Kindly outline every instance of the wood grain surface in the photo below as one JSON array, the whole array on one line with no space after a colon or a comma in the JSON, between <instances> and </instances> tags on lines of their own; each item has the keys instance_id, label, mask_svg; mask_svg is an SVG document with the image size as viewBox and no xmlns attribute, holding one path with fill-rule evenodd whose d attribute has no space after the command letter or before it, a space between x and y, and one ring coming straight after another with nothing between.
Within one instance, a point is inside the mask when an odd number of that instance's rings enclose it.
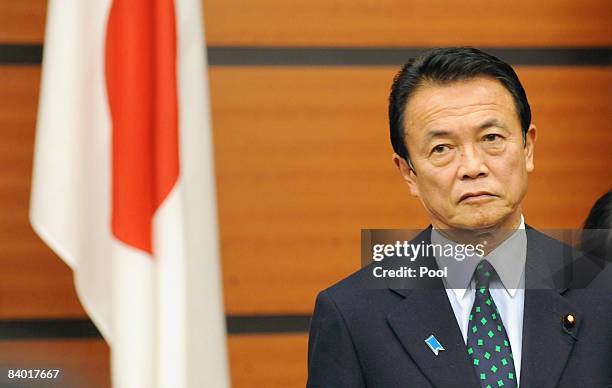
<instances>
[{"instance_id":1,"label":"wood grain surface","mask_svg":"<svg viewBox=\"0 0 612 388\"><path fill-rule=\"evenodd\" d=\"M386 97L395 68L248 68L212 68L210 76L225 303L227 314L310 313L317 292L359 268L360 228L420 228L429 224L419 201L411 197L392 164L386 117ZM526 67L517 69L529 95L538 132L535 157L536 170L531 176L524 210L527 223L540 228L579 228L595 200L610 187L612 135L609 126L612 74L607 68ZM0 317L59 317L84 315L73 290L71 271L32 233L27 218L39 72L36 67L0 67L0 100L0 126L2 130L0 161L0 265Z\"/></svg>"}]
</instances>

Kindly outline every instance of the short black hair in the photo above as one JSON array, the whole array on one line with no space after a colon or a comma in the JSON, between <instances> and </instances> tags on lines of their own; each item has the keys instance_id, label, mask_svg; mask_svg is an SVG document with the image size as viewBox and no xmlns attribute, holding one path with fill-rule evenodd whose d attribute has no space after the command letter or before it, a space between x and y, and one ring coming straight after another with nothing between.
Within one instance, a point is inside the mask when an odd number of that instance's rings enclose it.
<instances>
[{"instance_id":1,"label":"short black hair","mask_svg":"<svg viewBox=\"0 0 612 388\"><path fill-rule=\"evenodd\" d=\"M393 82L389 99L389 118L391 142L395 153L408 161L412 167L404 137L405 108L411 95L426 82L444 84L471 79L480 76L488 76L498 80L508 91L512 95L522 128L524 140L531 121L531 112L525 91L516 74L510 65L495 57L480 50L469 47L447 47L431 49L408 61L395 76Z\"/></svg>"},{"instance_id":2,"label":"short black hair","mask_svg":"<svg viewBox=\"0 0 612 388\"><path fill-rule=\"evenodd\" d=\"M597 257L603 260L607 260L612 262L612 190L610 190L599 198L593 206L584 224L581 240L581 251Z\"/></svg>"}]
</instances>

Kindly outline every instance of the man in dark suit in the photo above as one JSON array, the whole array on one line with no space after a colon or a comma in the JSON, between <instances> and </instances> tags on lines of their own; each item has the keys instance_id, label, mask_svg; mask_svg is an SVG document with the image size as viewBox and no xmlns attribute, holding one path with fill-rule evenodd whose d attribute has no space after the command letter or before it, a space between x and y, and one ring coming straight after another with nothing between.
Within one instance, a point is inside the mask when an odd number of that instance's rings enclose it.
<instances>
[{"instance_id":1,"label":"man in dark suit","mask_svg":"<svg viewBox=\"0 0 612 388\"><path fill-rule=\"evenodd\" d=\"M400 269L407 262L397 255L372 263L318 295L311 324L308 354L308 387L518 387L535 388L612 386L612 296L600 269L567 246L525 225L520 205L527 191L527 174L532 171L536 131L523 87L509 64L473 48L445 48L431 50L404 65L394 80L389 103L391 141L395 152L393 159L413 196L418 197L431 218L431 225L409 243L417 245L476 243L490 242L473 261L423 251L410 261L432 270L446 268L446 278L403 277L385 278L381 274Z\"/></svg>"}]
</instances>

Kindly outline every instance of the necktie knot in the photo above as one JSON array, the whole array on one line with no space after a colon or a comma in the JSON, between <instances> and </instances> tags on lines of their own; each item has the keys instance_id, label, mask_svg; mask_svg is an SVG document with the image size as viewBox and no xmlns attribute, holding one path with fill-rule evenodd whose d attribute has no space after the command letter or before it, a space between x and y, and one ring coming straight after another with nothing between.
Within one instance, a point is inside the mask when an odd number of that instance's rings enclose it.
<instances>
[{"instance_id":1,"label":"necktie knot","mask_svg":"<svg viewBox=\"0 0 612 388\"><path fill-rule=\"evenodd\" d=\"M474 277L476 285L476 288L489 288L489 284L495 272L493 266L486 260L482 260L477 266L474 272Z\"/></svg>"}]
</instances>

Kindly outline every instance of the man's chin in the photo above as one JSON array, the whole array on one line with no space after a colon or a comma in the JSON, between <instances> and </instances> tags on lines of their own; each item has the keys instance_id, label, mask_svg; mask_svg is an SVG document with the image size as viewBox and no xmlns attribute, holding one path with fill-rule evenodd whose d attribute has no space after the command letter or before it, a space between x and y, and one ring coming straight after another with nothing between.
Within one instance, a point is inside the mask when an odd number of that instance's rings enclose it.
<instances>
[{"instance_id":1,"label":"man's chin","mask_svg":"<svg viewBox=\"0 0 612 388\"><path fill-rule=\"evenodd\" d=\"M474 230L486 230L495 229L502 225L509 214L506 212L500 212L499 209L492 209L475 209L470 212L470 210L455 219L451 224L452 228Z\"/></svg>"}]
</instances>

